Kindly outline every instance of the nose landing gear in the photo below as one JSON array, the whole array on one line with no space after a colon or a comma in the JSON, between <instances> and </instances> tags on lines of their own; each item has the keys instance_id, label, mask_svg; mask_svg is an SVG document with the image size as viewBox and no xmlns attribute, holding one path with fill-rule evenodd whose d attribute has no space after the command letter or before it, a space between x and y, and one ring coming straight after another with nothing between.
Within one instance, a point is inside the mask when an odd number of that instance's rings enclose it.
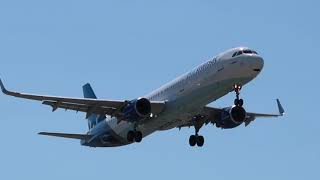
<instances>
[{"instance_id":1,"label":"nose landing gear","mask_svg":"<svg viewBox=\"0 0 320 180\"><path fill-rule=\"evenodd\" d=\"M235 84L233 87L236 94L236 99L234 100L234 104L235 106L239 106L242 107L244 103L243 99L241 99L239 98L240 92L242 88L242 85L238 84Z\"/></svg>"}]
</instances>

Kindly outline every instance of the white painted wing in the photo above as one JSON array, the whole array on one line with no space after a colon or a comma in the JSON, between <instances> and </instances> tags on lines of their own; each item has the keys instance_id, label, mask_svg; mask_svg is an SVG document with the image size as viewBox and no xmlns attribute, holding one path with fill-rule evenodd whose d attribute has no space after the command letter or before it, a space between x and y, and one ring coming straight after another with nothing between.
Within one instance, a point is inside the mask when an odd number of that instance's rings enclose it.
<instances>
[{"instance_id":1,"label":"white painted wing","mask_svg":"<svg viewBox=\"0 0 320 180\"><path fill-rule=\"evenodd\" d=\"M257 118L261 118L276 117L283 116L284 114L284 110L279 100L277 98L278 111L279 109L279 114L273 114L261 113L247 112L246 118L244 122L245 122L245 126L247 126L253 121ZM219 116L223 110L223 109L209 107L205 107L204 109L204 113L209 121L212 122L214 122Z\"/></svg>"},{"instance_id":2,"label":"white painted wing","mask_svg":"<svg viewBox=\"0 0 320 180\"><path fill-rule=\"evenodd\" d=\"M67 110L71 110L90 113L104 114L113 116L117 116L120 112L119 112L121 108L125 106L128 101L124 100L109 100L101 99L79 98L62 97L54 96L39 95L23 93L8 91L4 86L0 78L0 86L3 93L7 95L16 97L21 98L33 100L42 101L43 104L52 106L54 112L58 108L66 109ZM166 102L158 101L151 101L151 110L153 114L158 114L163 111Z\"/></svg>"},{"instance_id":3,"label":"white painted wing","mask_svg":"<svg viewBox=\"0 0 320 180\"><path fill-rule=\"evenodd\" d=\"M220 118L223 111L224 111L223 108L219 108L209 107L207 106L203 108L201 113L196 115L201 115L203 118L203 120L202 120L204 124L208 124L209 122L214 123ZM277 103L279 114L273 114L261 113L247 112L247 115L245 121L245 126L247 126L253 121L257 118L258 118L276 117L283 116L285 112L279 100L280 99L277 99ZM194 125L195 123L193 119L192 119L186 123L180 126L177 128L185 127L189 127Z\"/></svg>"}]
</instances>

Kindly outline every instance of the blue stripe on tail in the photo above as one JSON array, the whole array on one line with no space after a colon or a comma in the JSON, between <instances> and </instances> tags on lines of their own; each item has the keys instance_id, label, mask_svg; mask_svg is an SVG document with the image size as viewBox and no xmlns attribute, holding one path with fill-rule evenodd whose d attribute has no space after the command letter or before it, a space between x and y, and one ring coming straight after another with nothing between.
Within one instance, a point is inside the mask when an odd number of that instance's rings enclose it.
<instances>
[{"instance_id":1,"label":"blue stripe on tail","mask_svg":"<svg viewBox=\"0 0 320 180\"><path fill-rule=\"evenodd\" d=\"M88 98L97 99L97 98L90 84L88 83L83 86L83 90L84 98Z\"/></svg>"},{"instance_id":2,"label":"blue stripe on tail","mask_svg":"<svg viewBox=\"0 0 320 180\"><path fill-rule=\"evenodd\" d=\"M83 92L84 98L86 98L97 99L97 98L90 84L88 83L83 86ZM94 127L98 122L97 123L99 116L99 115L92 113L88 118L88 128L90 129Z\"/></svg>"}]
</instances>

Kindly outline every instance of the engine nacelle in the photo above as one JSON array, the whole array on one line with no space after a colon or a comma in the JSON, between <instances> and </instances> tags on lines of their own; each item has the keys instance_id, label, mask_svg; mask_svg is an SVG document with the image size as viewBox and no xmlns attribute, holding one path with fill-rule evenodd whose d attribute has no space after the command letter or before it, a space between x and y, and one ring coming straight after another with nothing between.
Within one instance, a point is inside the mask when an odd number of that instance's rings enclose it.
<instances>
[{"instance_id":1,"label":"engine nacelle","mask_svg":"<svg viewBox=\"0 0 320 180\"><path fill-rule=\"evenodd\" d=\"M234 128L238 126L244 122L246 118L246 112L244 108L239 106L231 106L233 107L224 108L223 112L222 112L220 117L216 124L217 127L220 127L225 129Z\"/></svg>"},{"instance_id":2,"label":"engine nacelle","mask_svg":"<svg viewBox=\"0 0 320 180\"><path fill-rule=\"evenodd\" d=\"M128 103L122 110L123 115L124 113L124 118L125 120L133 122L133 121L137 121L146 117L150 115L151 113L151 104L149 100L145 98L139 98L128 102Z\"/></svg>"},{"instance_id":3,"label":"engine nacelle","mask_svg":"<svg viewBox=\"0 0 320 180\"><path fill-rule=\"evenodd\" d=\"M234 123L238 123L239 124L243 123L246 117L246 112L244 108L239 106L235 106L233 107L229 110L230 118Z\"/></svg>"}]
</instances>

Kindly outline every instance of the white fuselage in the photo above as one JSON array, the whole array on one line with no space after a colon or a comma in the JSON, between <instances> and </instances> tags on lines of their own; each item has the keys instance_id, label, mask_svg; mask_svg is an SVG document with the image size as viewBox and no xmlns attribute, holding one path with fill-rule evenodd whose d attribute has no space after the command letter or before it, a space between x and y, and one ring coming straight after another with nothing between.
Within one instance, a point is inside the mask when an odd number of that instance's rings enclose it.
<instances>
[{"instance_id":1,"label":"white fuselage","mask_svg":"<svg viewBox=\"0 0 320 180\"><path fill-rule=\"evenodd\" d=\"M195 68L191 71L173 80L147 95L143 96L151 101L166 101L166 107L164 111L147 119L137 127L137 130L141 131L144 137L158 130L165 130L177 127L181 125L185 124L205 106L211 102L216 100L230 92L233 91L233 84L240 84L244 85L256 77L263 67L263 60L258 54L243 54L233 57L234 52L242 48L236 48L227 51L204 63ZM128 131L134 128L134 124L123 121L118 123L116 118L107 118L104 122L99 124L88 133L93 134L104 132L115 137L119 141L111 143L106 142L105 146L116 146L129 144L126 139Z\"/></svg>"}]
</instances>

